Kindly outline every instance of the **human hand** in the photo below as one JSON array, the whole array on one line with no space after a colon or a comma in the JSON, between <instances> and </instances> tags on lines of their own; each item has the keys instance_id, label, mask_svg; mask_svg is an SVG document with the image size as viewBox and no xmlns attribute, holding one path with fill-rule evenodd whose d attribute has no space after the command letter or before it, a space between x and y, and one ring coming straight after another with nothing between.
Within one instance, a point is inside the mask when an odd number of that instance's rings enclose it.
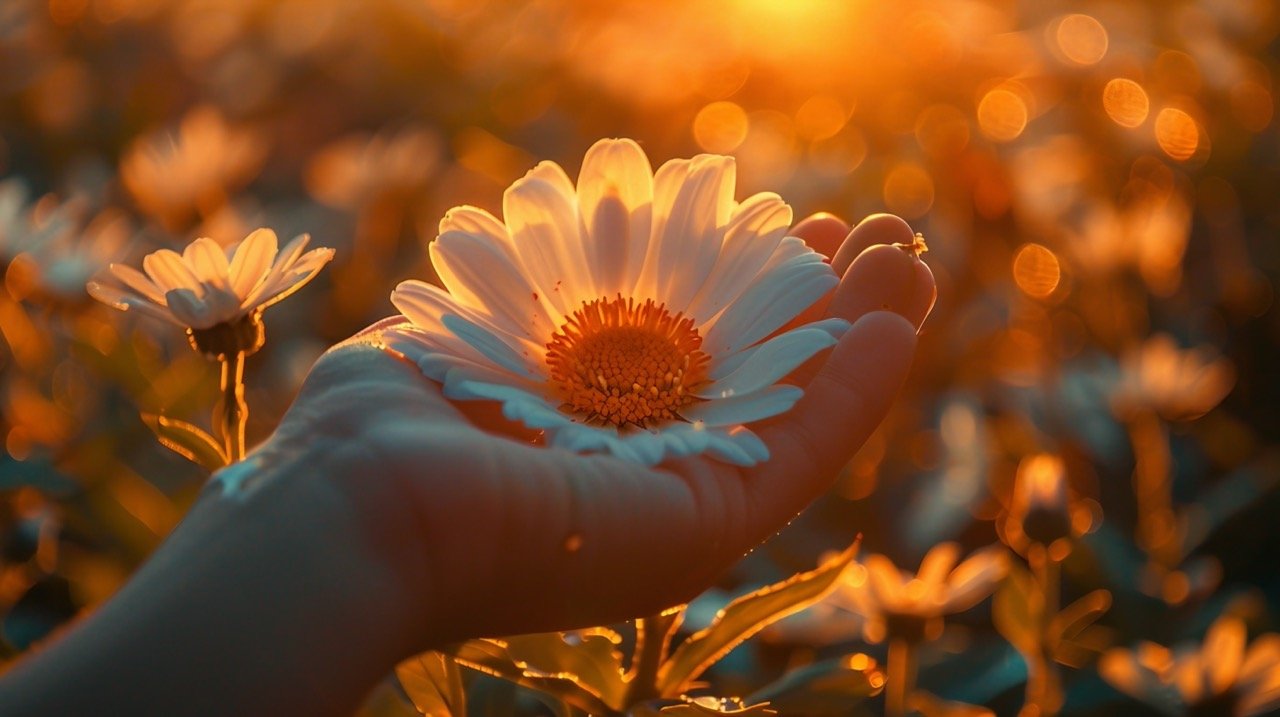
<instances>
[{"instance_id":1,"label":"human hand","mask_svg":"<svg viewBox=\"0 0 1280 717\"><path fill-rule=\"evenodd\" d=\"M829 257L842 282L829 299L808 310L800 322L834 315L854 323L836 347L800 368L789 380L806 387L806 394L790 413L755 425L772 459L748 469L701 457L678 459L650 469L602 455L584 455L533 445L519 429L503 422L493 403L452 403L416 369L416 356L397 356L379 346L381 331L393 325L384 321L324 355L314 368L292 409L257 457L270 462L306 461L323 467L319 475L355 506L357 537L379 547L373 550L402 581L403 596L383 596L386 605L409 610L397 618L425 647L460 638L569 628L636 617L687 600L711 584L719 573L781 527L828 487L835 473L881 421L910 366L917 330L932 306L935 290L930 270L911 252L887 245L911 243L914 234L900 218L878 214L852 231L830 215L802 221L793 231ZM333 540L352 539L336 531Z\"/></svg>"},{"instance_id":2,"label":"human hand","mask_svg":"<svg viewBox=\"0 0 1280 717\"><path fill-rule=\"evenodd\" d=\"M854 323L831 351L798 368L788 379L806 387L805 397L787 414L751 426L770 448L771 460L746 469L704 458L686 458L646 468L602 455L584 455L533 445L496 421L497 412L483 404L451 404L413 362L378 345L384 321L320 358L275 434L244 460L219 472L183 522L115 597L63 637L15 667L0 682L0 712L7 714L349 714L375 682L411 653L467 637L573 628L645 615L692 598L728 566L783 525L828 487L834 473L878 425L909 369L917 329L933 304L933 277L912 252L881 244L909 243L913 236L903 220L883 215L867 219L852 232L831 216L808 219L793 230L827 255L843 279L829 300L807 310L802 322L830 314Z\"/></svg>"}]
</instances>

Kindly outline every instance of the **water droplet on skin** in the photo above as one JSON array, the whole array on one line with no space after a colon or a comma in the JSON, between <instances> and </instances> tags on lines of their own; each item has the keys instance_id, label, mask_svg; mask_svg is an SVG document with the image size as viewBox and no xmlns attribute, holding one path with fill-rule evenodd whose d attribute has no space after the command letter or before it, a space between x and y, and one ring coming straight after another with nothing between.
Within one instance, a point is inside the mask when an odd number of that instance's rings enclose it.
<instances>
[{"instance_id":1,"label":"water droplet on skin","mask_svg":"<svg viewBox=\"0 0 1280 717\"><path fill-rule=\"evenodd\" d=\"M565 540L563 545L566 552L575 553L581 549L583 542L583 538L581 534L577 533L571 533Z\"/></svg>"}]
</instances>

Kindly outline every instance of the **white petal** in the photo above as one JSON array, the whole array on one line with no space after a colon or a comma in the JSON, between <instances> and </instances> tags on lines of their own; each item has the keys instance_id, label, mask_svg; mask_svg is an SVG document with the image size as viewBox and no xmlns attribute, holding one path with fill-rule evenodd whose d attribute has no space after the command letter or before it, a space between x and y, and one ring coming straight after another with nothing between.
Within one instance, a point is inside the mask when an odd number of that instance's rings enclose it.
<instances>
[{"instance_id":1,"label":"white petal","mask_svg":"<svg viewBox=\"0 0 1280 717\"><path fill-rule=\"evenodd\" d=\"M926 584L929 589L934 589L943 585L960 555L960 547L957 543L948 541L936 545L928 551L922 560L916 577Z\"/></svg>"},{"instance_id":2,"label":"white petal","mask_svg":"<svg viewBox=\"0 0 1280 717\"><path fill-rule=\"evenodd\" d=\"M643 465L646 457L640 454L611 428L573 424L554 431L551 436L551 445L573 451L584 453L608 453L620 459Z\"/></svg>"},{"instance_id":3,"label":"white petal","mask_svg":"<svg viewBox=\"0 0 1280 717\"><path fill-rule=\"evenodd\" d=\"M742 448L733 441L727 434L714 431L708 431L709 441L707 450L708 454L724 462L734 465L748 467L756 464L756 460Z\"/></svg>"},{"instance_id":4,"label":"white petal","mask_svg":"<svg viewBox=\"0 0 1280 717\"><path fill-rule=\"evenodd\" d=\"M1156 681L1149 671L1137 661L1132 651L1122 648L1113 648L1103 655L1098 664L1098 673L1114 687L1131 696L1145 701L1149 695L1150 689Z\"/></svg>"},{"instance_id":5,"label":"white petal","mask_svg":"<svg viewBox=\"0 0 1280 717\"><path fill-rule=\"evenodd\" d=\"M736 369L696 392L697 396L705 398L723 398L755 392L773 384L790 373L817 353L836 344L838 340L821 329L800 328L775 337L752 349L744 362Z\"/></svg>"},{"instance_id":6,"label":"white petal","mask_svg":"<svg viewBox=\"0 0 1280 717\"><path fill-rule=\"evenodd\" d=\"M803 390L796 386L776 385L748 395L722 399L715 399L693 404L680 412L689 421L701 421L710 427L734 425L755 421L781 414L790 409L803 394Z\"/></svg>"},{"instance_id":7,"label":"white petal","mask_svg":"<svg viewBox=\"0 0 1280 717\"><path fill-rule=\"evenodd\" d=\"M269 229L263 228L254 231L236 247L234 255L229 264L228 273L232 287L236 294L243 299L265 278L277 253L278 241L275 232Z\"/></svg>"},{"instance_id":8,"label":"white petal","mask_svg":"<svg viewBox=\"0 0 1280 717\"><path fill-rule=\"evenodd\" d=\"M1252 686L1263 686L1269 681L1273 682L1280 678L1280 635L1273 633L1268 633L1258 637L1250 644L1245 658L1241 666L1238 682ZM1280 683L1275 686L1280 687Z\"/></svg>"},{"instance_id":9,"label":"white petal","mask_svg":"<svg viewBox=\"0 0 1280 717\"><path fill-rule=\"evenodd\" d=\"M95 299L120 310L129 311L135 311L141 314L164 321L175 326L182 326L168 309L141 298L130 294L126 294L117 287L100 283L95 281L87 282L86 290Z\"/></svg>"},{"instance_id":10,"label":"white petal","mask_svg":"<svg viewBox=\"0 0 1280 717\"><path fill-rule=\"evenodd\" d=\"M950 595L946 598L946 609L951 612L963 611L978 603L993 591L995 586L1005 575L1008 569L1008 555L1003 547L998 545L976 551L957 566L948 578Z\"/></svg>"},{"instance_id":11,"label":"white petal","mask_svg":"<svg viewBox=\"0 0 1280 717\"><path fill-rule=\"evenodd\" d=\"M666 451L664 441L657 433L646 430L638 430L623 436L623 440L639 455L643 465L655 465L663 459Z\"/></svg>"},{"instance_id":12,"label":"white petal","mask_svg":"<svg viewBox=\"0 0 1280 717\"><path fill-rule=\"evenodd\" d=\"M776 195L771 193L762 193L751 196L735 209L726 229L720 255L701 289L691 301L687 314L696 318L701 325L715 316L726 306L736 300L766 264L786 235L792 220L792 209Z\"/></svg>"},{"instance_id":13,"label":"white petal","mask_svg":"<svg viewBox=\"0 0 1280 717\"><path fill-rule=\"evenodd\" d=\"M213 239L202 237L197 239L187 246L182 255L184 262L200 282L217 286L229 288L228 277L229 266L223 249Z\"/></svg>"},{"instance_id":14,"label":"white petal","mask_svg":"<svg viewBox=\"0 0 1280 717\"><path fill-rule=\"evenodd\" d=\"M445 286L454 297L490 316L510 332L522 334L531 340L542 341L554 331L555 325L561 321L560 316L549 316L550 308L540 294L530 284L500 245L491 237L450 231L438 237L429 247L432 262Z\"/></svg>"},{"instance_id":15,"label":"white petal","mask_svg":"<svg viewBox=\"0 0 1280 717\"><path fill-rule=\"evenodd\" d=\"M511 401L504 403L503 410L504 416L510 420L519 422L530 429L539 430L553 429L573 424L573 420L542 399L533 398L519 401Z\"/></svg>"},{"instance_id":16,"label":"white petal","mask_svg":"<svg viewBox=\"0 0 1280 717\"><path fill-rule=\"evenodd\" d=\"M663 438L668 450L668 455L675 457L685 457L699 455L707 450L710 440L706 426L701 422L673 424L662 428L659 435Z\"/></svg>"},{"instance_id":17,"label":"white petal","mask_svg":"<svg viewBox=\"0 0 1280 717\"><path fill-rule=\"evenodd\" d=\"M461 365L476 365L493 366L489 360L468 344L441 326L437 329L424 329L415 325L397 327L383 332L382 339L387 346L414 361L428 378L442 382L448 370Z\"/></svg>"},{"instance_id":18,"label":"white petal","mask_svg":"<svg viewBox=\"0 0 1280 717\"><path fill-rule=\"evenodd\" d=\"M539 380L540 373L532 357L502 340L501 336L458 315L447 314L440 318L442 323L451 331L497 365L520 376L533 380Z\"/></svg>"},{"instance_id":19,"label":"white petal","mask_svg":"<svg viewBox=\"0 0 1280 717\"><path fill-rule=\"evenodd\" d=\"M575 196L564 192L563 184L558 178L564 174L555 163L544 162L508 188L503 199L505 220L512 234L516 252L529 280L562 316L571 313L582 301L597 298L592 277L586 263L579 231L579 220Z\"/></svg>"},{"instance_id":20,"label":"white petal","mask_svg":"<svg viewBox=\"0 0 1280 717\"><path fill-rule=\"evenodd\" d=\"M489 400L498 402L506 406L512 403L531 404L520 409L517 413L530 412L532 406L540 405L559 415L557 411L549 407L535 384L503 372L478 365L461 363L453 366L445 375L443 392L446 397L455 400ZM545 414L529 414L545 422ZM557 425L570 422L566 419L549 425ZM544 425L530 425L531 428L544 428Z\"/></svg>"},{"instance_id":21,"label":"white petal","mask_svg":"<svg viewBox=\"0 0 1280 717\"><path fill-rule=\"evenodd\" d=\"M757 344L735 352L713 355L709 376L713 380L721 379L739 368L767 343ZM809 323L801 326L795 330L812 330L823 331L837 341L850 327L849 321L835 317Z\"/></svg>"},{"instance_id":22,"label":"white petal","mask_svg":"<svg viewBox=\"0 0 1280 717\"><path fill-rule=\"evenodd\" d=\"M473 206L464 205L448 210L439 224L438 236L454 231L486 237L502 248L514 262L516 258L510 233L503 223L487 211Z\"/></svg>"},{"instance_id":23,"label":"white petal","mask_svg":"<svg viewBox=\"0 0 1280 717\"><path fill-rule=\"evenodd\" d=\"M180 255L170 249L162 249L144 257L143 264L144 270L154 282L158 289L166 293L175 289L184 288L195 291L199 290L199 281L184 263Z\"/></svg>"},{"instance_id":24,"label":"white petal","mask_svg":"<svg viewBox=\"0 0 1280 717\"><path fill-rule=\"evenodd\" d=\"M746 427L739 426L731 430L729 434L731 440L757 462L763 462L769 460L770 452L767 446L756 434Z\"/></svg>"},{"instance_id":25,"label":"white petal","mask_svg":"<svg viewBox=\"0 0 1280 717\"><path fill-rule=\"evenodd\" d=\"M303 255L282 275L275 275L267 279L243 303L246 310L254 308L266 308L287 298L311 281L327 263L332 260L335 250L331 248L316 248Z\"/></svg>"},{"instance_id":26,"label":"white petal","mask_svg":"<svg viewBox=\"0 0 1280 717\"><path fill-rule=\"evenodd\" d=\"M247 306L269 305L278 301L301 288L320 267L333 258L333 248L317 248L302 254L311 238L308 234L298 234L275 256L275 260L266 274L243 298L242 305ZM306 280L293 280L294 272L303 270L302 261L320 262L316 265L307 265L307 269L312 269Z\"/></svg>"},{"instance_id":27,"label":"white petal","mask_svg":"<svg viewBox=\"0 0 1280 717\"><path fill-rule=\"evenodd\" d=\"M110 264L109 269L112 274L137 293L157 304L164 305L163 292L145 275L129 266L121 264Z\"/></svg>"},{"instance_id":28,"label":"white petal","mask_svg":"<svg viewBox=\"0 0 1280 717\"><path fill-rule=\"evenodd\" d=\"M686 307L710 274L720 253L723 229L729 220L735 184L736 171L733 158L715 155L701 155L693 160L686 178L676 195L663 224L661 236L655 233L653 238L659 245L657 251L657 293L655 298L671 307Z\"/></svg>"},{"instance_id":29,"label":"white petal","mask_svg":"<svg viewBox=\"0 0 1280 717\"><path fill-rule=\"evenodd\" d=\"M545 353L545 347L528 340L523 336L507 330L498 322L457 301L452 295L436 286L415 280L410 280L400 283L392 293L391 301L413 324L430 333L454 335L442 321L443 316L451 314L459 316L497 336L512 349L543 369L541 358Z\"/></svg>"},{"instance_id":30,"label":"white petal","mask_svg":"<svg viewBox=\"0 0 1280 717\"><path fill-rule=\"evenodd\" d=\"M876 607L882 610L895 610L911 606L904 606L902 597L904 581L902 575L888 558L879 554L872 554L861 560L867 571L867 581L865 585L870 592Z\"/></svg>"},{"instance_id":31,"label":"white petal","mask_svg":"<svg viewBox=\"0 0 1280 717\"><path fill-rule=\"evenodd\" d=\"M166 292L166 301L169 309L177 320L185 326L196 329L202 329L211 327L219 322L210 308L191 289L179 288Z\"/></svg>"},{"instance_id":32,"label":"white petal","mask_svg":"<svg viewBox=\"0 0 1280 717\"><path fill-rule=\"evenodd\" d=\"M1216 693L1224 692L1235 683L1244 659L1247 636L1246 627L1241 619L1233 617L1220 617L1213 623L1205 637L1203 651L1207 664L1207 677L1210 683L1210 688Z\"/></svg>"},{"instance_id":33,"label":"white petal","mask_svg":"<svg viewBox=\"0 0 1280 717\"><path fill-rule=\"evenodd\" d=\"M631 288L626 282L631 251L640 251L637 246L644 247L647 243L647 237L638 240L632 229L631 217L622 199L615 193L609 193L595 202L590 214L583 213L583 236L587 238L588 261L593 268L598 293L603 296L611 296L625 292L629 295Z\"/></svg>"},{"instance_id":34,"label":"white petal","mask_svg":"<svg viewBox=\"0 0 1280 717\"><path fill-rule=\"evenodd\" d=\"M653 202L651 208L651 227L645 259L633 291L634 296L642 298L653 298L657 301L661 301L658 297L660 282L658 259L666 224L672 207L690 171L691 159L672 159L662 165L654 175Z\"/></svg>"},{"instance_id":35,"label":"white petal","mask_svg":"<svg viewBox=\"0 0 1280 717\"><path fill-rule=\"evenodd\" d=\"M638 144L629 139L609 140L599 140L588 150L579 174L577 190L585 237L588 243L587 259L595 272L599 294L612 297L617 291L630 296L644 263L650 236L650 208L653 197L653 173L648 159Z\"/></svg>"},{"instance_id":36,"label":"white petal","mask_svg":"<svg viewBox=\"0 0 1280 717\"><path fill-rule=\"evenodd\" d=\"M800 313L837 285L839 281L828 265L822 263L821 256L811 252L810 255L795 257L757 280L737 301L725 310L706 334L703 346L711 355L739 350L754 344Z\"/></svg>"}]
</instances>

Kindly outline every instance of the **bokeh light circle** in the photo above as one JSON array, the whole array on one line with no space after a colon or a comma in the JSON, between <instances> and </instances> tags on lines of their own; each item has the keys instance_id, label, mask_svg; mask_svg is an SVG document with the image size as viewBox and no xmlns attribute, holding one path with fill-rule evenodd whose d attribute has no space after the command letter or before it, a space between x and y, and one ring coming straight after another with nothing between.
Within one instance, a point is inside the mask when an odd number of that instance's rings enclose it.
<instances>
[{"instance_id":1,"label":"bokeh light circle","mask_svg":"<svg viewBox=\"0 0 1280 717\"><path fill-rule=\"evenodd\" d=\"M1026 103L1017 93L1005 88L996 88L986 93L978 105L977 114L980 127L984 135L993 140L1000 142L1011 141L1021 135L1028 121L1028 109Z\"/></svg>"},{"instance_id":2,"label":"bokeh light circle","mask_svg":"<svg viewBox=\"0 0 1280 717\"><path fill-rule=\"evenodd\" d=\"M1102 92L1102 104L1109 118L1121 127L1134 128L1143 124L1149 114L1150 106L1147 94L1140 84L1132 80L1124 78L1114 78L1107 83Z\"/></svg>"},{"instance_id":3,"label":"bokeh light circle","mask_svg":"<svg viewBox=\"0 0 1280 717\"><path fill-rule=\"evenodd\" d=\"M1155 121L1155 137L1160 148L1171 158L1181 161L1187 160L1195 155L1200 145L1200 135L1198 125L1193 117L1183 110L1172 107L1166 107L1159 112Z\"/></svg>"},{"instance_id":4,"label":"bokeh light circle","mask_svg":"<svg viewBox=\"0 0 1280 717\"><path fill-rule=\"evenodd\" d=\"M1028 243L1021 246L1015 254L1012 267L1015 283L1024 293L1033 298L1044 299L1052 295L1059 286L1061 279L1061 265L1056 255L1046 247L1035 243Z\"/></svg>"},{"instance_id":5,"label":"bokeh light circle","mask_svg":"<svg viewBox=\"0 0 1280 717\"><path fill-rule=\"evenodd\" d=\"M693 132L695 140L703 150L715 153L729 153L738 148L746 138L749 126L747 114L738 104L727 101L717 101L704 106L696 115L693 122Z\"/></svg>"}]
</instances>

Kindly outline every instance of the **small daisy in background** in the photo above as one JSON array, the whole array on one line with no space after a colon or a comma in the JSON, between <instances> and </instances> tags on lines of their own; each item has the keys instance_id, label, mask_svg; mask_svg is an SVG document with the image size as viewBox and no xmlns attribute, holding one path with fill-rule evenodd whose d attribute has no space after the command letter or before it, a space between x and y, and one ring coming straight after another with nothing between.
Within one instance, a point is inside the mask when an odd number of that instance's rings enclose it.
<instances>
[{"instance_id":1,"label":"small daisy in background","mask_svg":"<svg viewBox=\"0 0 1280 717\"><path fill-rule=\"evenodd\" d=\"M160 131L135 140L128 148L121 162L120 175L122 181L141 209L171 231L179 231L187 227L193 216L207 217L213 214L225 204L231 193L247 184L258 172L266 156L267 143L257 130L230 125L216 109L210 106L199 106L189 111L183 118L176 132Z\"/></svg>"},{"instance_id":2,"label":"small daisy in background","mask_svg":"<svg viewBox=\"0 0 1280 717\"><path fill-rule=\"evenodd\" d=\"M503 221L473 207L457 207L445 215L429 254L445 289L418 281L403 282L391 300L412 324L388 336L388 343L414 355L427 377L442 383L447 398L499 402L507 418L546 433L548 444L580 452L602 452L650 466L669 458L704 454L745 467L768 459L768 449L744 424L787 412L803 393L800 387L778 383L808 358L834 345L849 324L835 318L777 334L778 330L836 286L837 277L821 256L789 233L792 209L775 194L765 193L734 201L736 172L733 158L711 154L667 162L655 172L638 143L624 139L598 141L586 154L576 186L557 163L543 162L505 191Z\"/></svg>"},{"instance_id":3,"label":"small daisy in background","mask_svg":"<svg viewBox=\"0 0 1280 717\"><path fill-rule=\"evenodd\" d=\"M1280 635L1268 632L1248 644L1246 625L1238 617L1220 616L1208 630L1202 644L1186 643L1171 649L1145 640L1133 648L1113 648L1101 658L1097 668L1104 679L1119 690L1167 715L1249 717L1269 713L1280 707Z\"/></svg>"},{"instance_id":4,"label":"small daisy in background","mask_svg":"<svg viewBox=\"0 0 1280 717\"><path fill-rule=\"evenodd\" d=\"M197 238L181 254L165 248L144 257L143 272L123 264L110 264L109 273L120 284L103 279L89 282L87 289L94 298L118 309L134 311L185 329L193 349L222 364L223 403L221 407L222 421L214 420L224 433L225 462L237 461L244 453L244 420L248 414L243 399L243 369L245 357L257 351L265 341L262 312L306 285L334 256L333 248L306 249L310 236L300 234L280 250L275 232L264 227L251 233L246 239L225 249L210 238Z\"/></svg>"},{"instance_id":5,"label":"small daisy in background","mask_svg":"<svg viewBox=\"0 0 1280 717\"><path fill-rule=\"evenodd\" d=\"M914 691L917 649L920 644L941 637L944 617L967 610L991 595L1009 569L1009 554L1002 546L994 545L976 551L957 565L961 552L960 544L946 541L935 546L924 556L917 573L901 570L885 555L870 554L853 566L830 599L866 617L864 636L871 642L889 641L888 675L886 690L886 715L906 715Z\"/></svg>"},{"instance_id":6,"label":"small daisy in background","mask_svg":"<svg viewBox=\"0 0 1280 717\"><path fill-rule=\"evenodd\" d=\"M1185 421L1200 417L1215 407L1229 394L1235 383L1235 372L1231 362L1220 356L1217 350L1207 345L1183 350L1169 334L1156 334L1123 355L1120 360L1120 374L1111 394L1112 404L1118 415L1126 417L1140 411L1154 411L1166 420Z\"/></svg>"}]
</instances>

